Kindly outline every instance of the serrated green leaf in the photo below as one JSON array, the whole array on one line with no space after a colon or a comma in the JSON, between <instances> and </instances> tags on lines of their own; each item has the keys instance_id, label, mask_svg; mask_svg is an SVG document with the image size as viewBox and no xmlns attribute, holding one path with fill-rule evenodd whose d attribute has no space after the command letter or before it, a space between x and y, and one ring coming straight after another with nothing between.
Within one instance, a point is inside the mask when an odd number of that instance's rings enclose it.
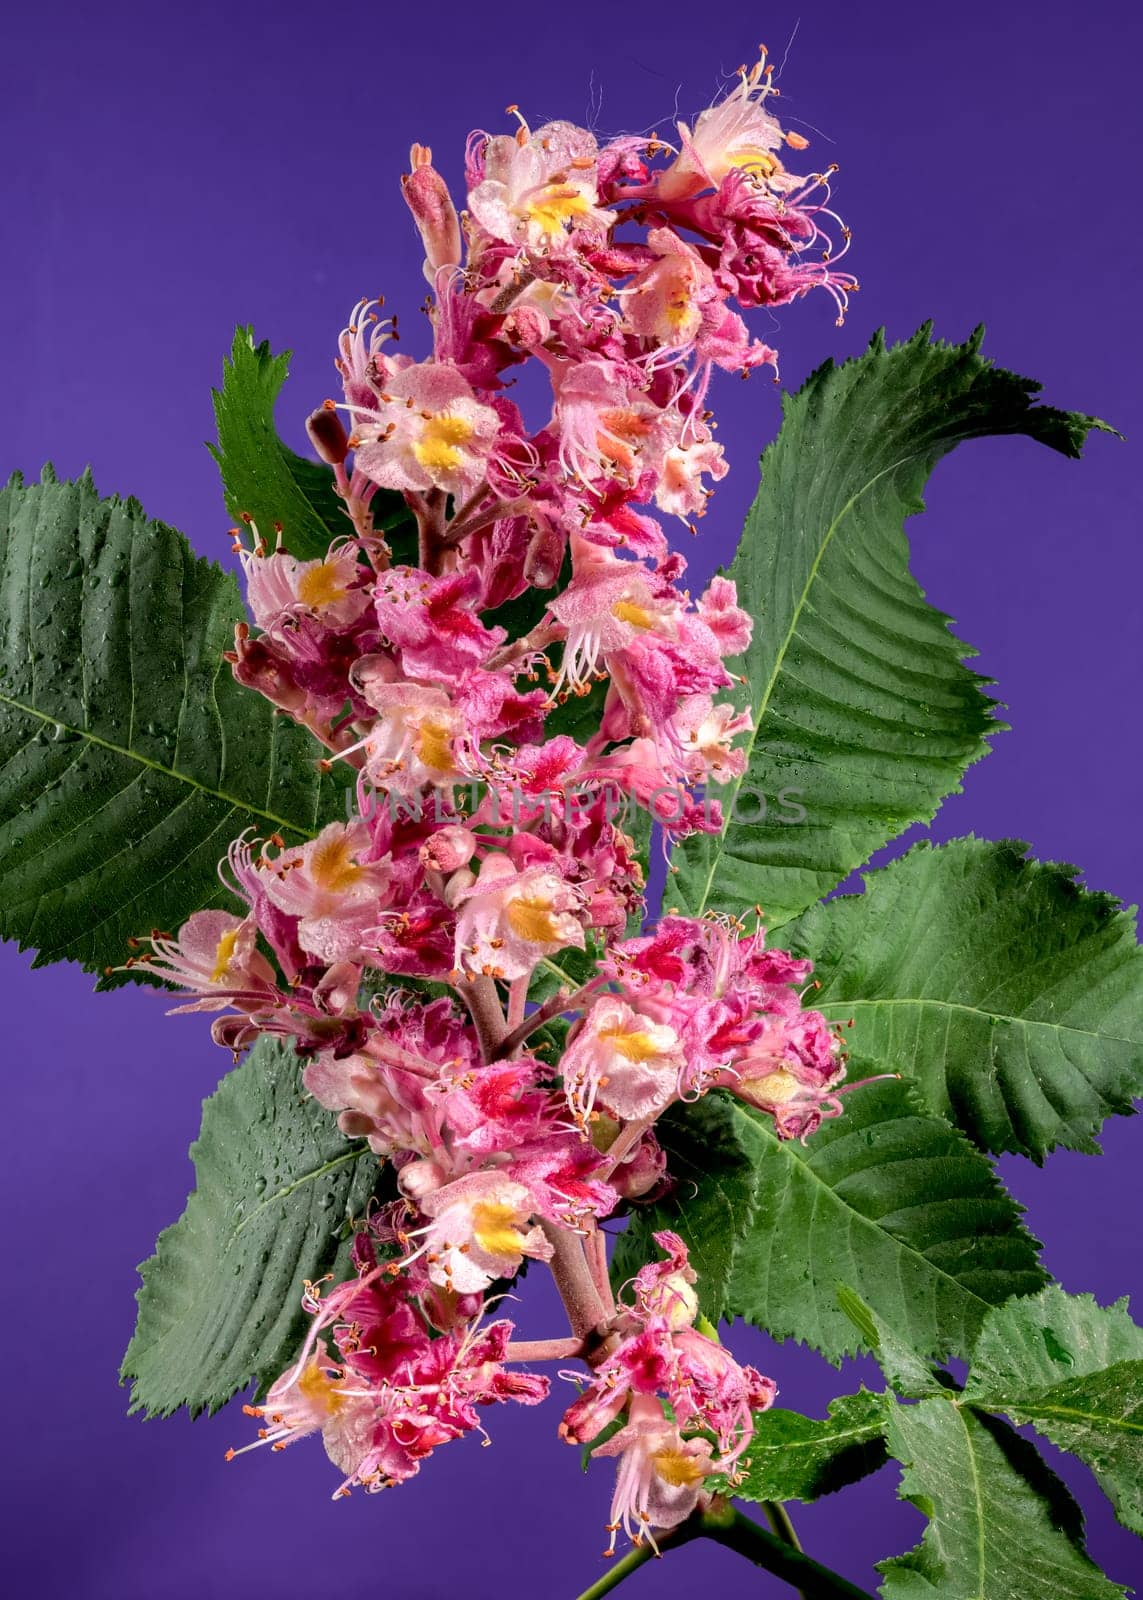
<instances>
[{"instance_id":1,"label":"serrated green leaf","mask_svg":"<svg viewBox=\"0 0 1143 1600\"><path fill-rule=\"evenodd\" d=\"M1101 1573L1084 1551L1081 1513L1066 1488L1028 1443L1000 1420L981 1415L949 1398L929 1398L908 1406L887 1405L886 1430L889 1450L903 1465L900 1495L914 1503L930 1521L920 1545L910 1553L878 1563L885 1600L1060 1600L1112 1600L1125 1592Z\"/></svg>"},{"instance_id":2,"label":"serrated green leaf","mask_svg":"<svg viewBox=\"0 0 1143 1600\"><path fill-rule=\"evenodd\" d=\"M1126 1300L1102 1309L1090 1295L1074 1296L1051 1284L1035 1297L1014 1301L987 1314L975 1348L964 1398L989 1409L1004 1410L1015 1422L1032 1424L1056 1445L1081 1457L1092 1469L1124 1525L1143 1535L1143 1331L1129 1317Z\"/></svg>"},{"instance_id":3,"label":"serrated green leaf","mask_svg":"<svg viewBox=\"0 0 1143 1600\"><path fill-rule=\"evenodd\" d=\"M792 1500L808 1502L852 1484L878 1470L887 1459L883 1436L885 1427L883 1398L862 1388L855 1394L838 1397L829 1404L827 1419L818 1420L776 1407L754 1416L754 1432L742 1470L725 1490L736 1497L758 1502Z\"/></svg>"},{"instance_id":4,"label":"serrated green leaf","mask_svg":"<svg viewBox=\"0 0 1143 1600\"><path fill-rule=\"evenodd\" d=\"M48 471L38 486L14 478L0 493L0 935L38 949L37 963L70 958L97 972L126 960L128 938L158 927L173 929L196 908L227 903L216 869L231 840L248 828L301 841L344 812L342 784L317 772L313 739L235 681L222 657L244 612L233 577L194 556L183 535L146 517L136 501L101 500L90 478L62 484Z\"/></svg>"},{"instance_id":5,"label":"serrated green leaf","mask_svg":"<svg viewBox=\"0 0 1143 1600\"><path fill-rule=\"evenodd\" d=\"M719 790L729 820L721 836L694 834L675 849L672 897L686 913L741 911L758 902L774 928L818 899L911 822L931 818L942 798L958 789L964 769L987 752L987 736L998 728L980 678L961 664L969 648L949 634L946 617L928 605L909 569L903 519L923 509L922 491L936 462L964 440L995 434L1023 434L1073 457L1090 429L1105 426L1086 416L1031 404L1037 385L991 366L979 355L980 332L961 346L930 342L927 326L910 341L887 349L879 334L865 355L838 368L827 362L785 403L782 431L762 457L762 483L730 574L738 584L739 601L755 619L754 638L746 655L728 665L748 679L753 726L745 776ZM789 822L793 803L778 804L790 792L807 813L803 822Z\"/></svg>"},{"instance_id":6,"label":"serrated green leaf","mask_svg":"<svg viewBox=\"0 0 1143 1600\"><path fill-rule=\"evenodd\" d=\"M299 1305L304 1281L348 1270L338 1255L351 1218L362 1216L380 1175L377 1158L360 1142L349 1143L339 1132L334 1118L302 1090L298 1059L290 1047L263 1035L245 1061L225 1077L217 1092L204 1103L201 1136L191 1148L197 1182L181 1218L160 1235L154 1256L141 1266L137 1325L122 1365L121 1382L132 1382L131 1410L167 1416L185 1405L192 1415L216 1411L253 1379L265 1389L298 1350L308 1321Z\"/></svg>"},{"instance_id":7,"label":"serrated green leaf","mask_svg":"<svg viewBox=\"0 0 1143 1600\"><path fill-rule=\"evenodd\" d=\"M1000 1185L991 1162L943 1119L920 1112L905 1083L883 1081L846 1094L844 1116L824 1124L805 1143L778 1140L767 1119L717 1091L694 1108L670 1114L659 1126L671 1171L681 1179L671 1196L633 1213L622 1251L646 1260L653 1254L648 1235L655 1228L672 1227L688 1241L698 1271L719 1286L703 1306L708 1315L740 1315L780 1339L794 1337L837 1361L858 1348L856 1330L837 1303L837 1284L847 1283L881 1318L899 1327L921 1357L965 1356L987 1310L1012 1295L1032 1293L1044 1283L1035 1241L1019 1223L1021 1209ZM741 1195L751 1171L753 1195L747 1212ZM684 1165L676 1172L676 1146L682 1148Z\"/></svg>"},{"instance_id":8,"label":"serrated green leaf","mask_svg":"<svg viewBox=\"0 0 1143 1600\"><path fill-rule=\"evenodd\" d=\"M885 1062L914 1080L929 1108L954 1120L975 1142L994 1152L1015 1151L1039 1160L1055 1146L1098 1152L1093 1136L1109 1113L1131 1114L1133 1096L1143 1092L1143 953L1136 944L1134 918L1110 895L1087 892L1075 882L1075 868L1027 860L1021 842L990 843L969 837L933 849L925 842L886 867L867 874L864 894L840 897L809 910L783 934L791 948L812 958L821 987L813 1002L833 1020L854 1020L851 1044L858 1053Z\"/></svg>"},{"instance_id":9,"label":"serrated green leaf","mask_svg":"<svg viewBox=\"0 0 1143 1600\"><path fill-rule=\"evenodd\" d=\"M265 541L273 547L275 526L280 524L285 548L299 560L324 557L333 538L353 531L343 503L336 491L332 469L320 462L302 457L285 445L278 435L274 418L275 405L288 373L291 351L273 354L267 341L255 344L253 329L241 326L236 330L229 360L224 362L222 390L212 391L218 443L210 448L220 468L228 512L236 519L252 517ZM379 489L371 503L374 527L386 534L398 560L415 560L415 522L401 495Z\"/></svg>"},{"instance_id":10,"label":"serrated green leaf","mask_svg":"<svg viewBox=\"0 0 1143 1600\"><path fill-rule=\"evenodd\" d=\"M929 1364L918 1357L907 1340L902 1339L895 1327L877 1315L847 1285L837 1285L837 1296L840 1307L859 1332L866 1346L875 1356L893 1390L899 1395L916 1398L941 1392L943 1387Z\"/></svg>"}]
</instances>

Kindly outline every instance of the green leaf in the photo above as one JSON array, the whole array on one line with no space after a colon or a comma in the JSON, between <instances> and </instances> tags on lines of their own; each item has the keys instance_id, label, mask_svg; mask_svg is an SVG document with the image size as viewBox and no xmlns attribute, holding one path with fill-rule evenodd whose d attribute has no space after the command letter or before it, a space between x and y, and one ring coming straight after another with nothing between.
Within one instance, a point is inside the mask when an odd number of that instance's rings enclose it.
<instances>
[{"instance_id":1,"label":"green leaf","mask_svg":"<svg viewBox=\"0 0 1143 1600\"><path fill-rule=\"evenodd\" d=\"M885 1426L883 1398L862 1388L855 1394L838 1397L829 1404L827 1419L818 1420L776 1407L754 1416L754 1435L748 1448L748 1464L725 1491L736 1497L758 1502L792 1500L808 1502L852 1484L878 1470L887 1460L883 1437Z\"/></svg>"},{"instance_id":2,"label":"green leaf","mask_svg":"<svg viewBox=\"0 0 1143 1600\"><path fill-rule=\"evenodd\" d=\"M717 1091L692 1109L670 1113L658 1127L678 1186L664 1201L634 1211L620 1260L651 1257L650 1231L671 1227L688 1240L706 1297L703 1307L709 1317L740 1315L780 1339L791 1337L816 1347L835 1363L857 1348L856 1330L837 1302L836 1285L846 1282L878 1316L899 1326L919 1356L965 1355L989 1307L1044 1284L1035 1241L1019 1223L1020 1208L999 1184L990 1161L943 1119L921 1113L904 1083L884 1081L846 1094L844 1116L826 1123L804 1144L779 1141L767 1119Z\"/></svg>"},{"instance_id":3,"label":"green leaf","mask_svg":"<svg viewBox=\"0 0 1143 1600\"><path fill-rule=\"evenodd\" d=\"M1025 1600L1041 1596L1055 1600L1111 1600L1125 1592L1099 1572L1084 1551L1081 1513L1066 1488L1028 1443L1001 1421L978 1414L951 1398L928 1398L910 1406L887 1405L887 1439L890 1452L902 1463L901 1493L930 1520L921 1544L913 1552L879 1563L884 1600Z\"/></svg>"},{"instance_id":4,"label":"green leaf","mask_svg":"<svg viewBox=\"0 0 1143 1600\"><path fill-rule=\"evenodd\" d=\"M545 737L550 738L561 735L570 737L585 745L592 736L598 733L609 684L600 680L592 684L587 694L579 695L569 692L563 703L558 703L545 722Z\"/></svg>"},{"instance_id":5,"label":"green leaf","mask_svg":"<svg viewBox=\"0 0 1143 1600\"><path fill-rule=\"evenodd\" d=\"M275 427L274 408L288 373L291 351L273 355L268 342L255 343L252 327L240 327L236 330L229 360L224 362L222 390L212 391L219 444L209 447L220 467L227 509L236 520L250 516L269 546L273 547L275 526L281 526L285 548L298 559L324 558L332 540L353 530L336 488L331 467L298 455L282 442ZM371 503L374 526L389 535L389 543L408 546L393 551L399 560L415 559L415 523L401 495L379 489Z\"/></svg>"},{"instance_id":6,"label":"green leaf","mask_svg":"<svg viewBox=\"0 0 1143 1600\"><path fill-rule=\"evenodd\" d=\"M1017 1423L1031 1423L1055 1444L1086 1461L1114 1505L1119 1519L1136 1533L1143 1534L1143 1331L1129 1318L1126 1300L1102 1309L1090 1295L1072 1296L1053 1284L1032 1298L1015 1301L988 1313L975 1348L965 1398L990 1409L1004 1410Z\"/></svg>"},{"instance_id":7,"label":"green leaf","mask_svg":"<svg viewBox=\"0 0 1143 1600\"><path fill-rule=\"evenodd\" d=\"M909 341L888 349L878 334L865 355L838 368L827 362L785 403L782 431L762 457L762 483L731 570L743 607L756 619L753 642L730 670L746 675L754 724L745 776L719 790L729 820L721 836L694 834L675 850L672 898L691 916L708 909L737 912L759 903L773 928L817 900L911 822L931 818L942 798L958 789L964 769L987 752L986 736L999 728L979 677L961 664L969 648L949 634L946 617L929 606L909 569L903 518L923 509L922 491L935 464L964 439L1022 433L1069 456L1077 456L1087 431L1105 426L1086 416L1030 404L1037 385L991 366L979 355L980 330L961 346L930 342L928 325ZM795 803L805 809L805 821L789 821Z\"/></svg>"},{"instance_id":8,"label":"green leaf","mask_svg":"<svg viewBox=\"0 0 1143 1600\"><path fill-rule=\"evenodd\" d=\"M243 1064L231 1072L204 1105L201 1135L190 1151L197 1180L182 1217L159 1236L155 1255L141 1267L137 1325L122 1366L121 1381L132 1381L131 1410L167 1416L185 1404L192 1416L217 1410L253 1379L264 1390L299 1350L308 1320L299 1306L304 1280L347 1271L345 1252L338 1252L351 1218L362 1215L378 1181L378 1161L362 1142L349 1143L339 1132L334 1118L301 1089L298 1058L289 1047L263 1035Z\"/></svg>"},{"instance_id":9,"label":"green leaf","mask_svg":"<svg viewBox=\"0 0 1143 1600\"><path fill-rule=\"evenodd\" d=\"M243 611L234 579L212 564L196 558L181 533L146 518L138 502L99 498L89 475L75 483L59 483L49 469L38 486L15 478L0 492L0 935L38 949L37 964L68 958L98 972L126 960L128 938L161 926L172 930L196 908L227 903L216 869L230 842L247 828L303 840L344 812L341 783L317 774L312 737L234 681L222 654Z\"/></svg>"},{"instance_id":10,"label":"green leaf","mask_svg":"<svg viewBox=\"0 0 1143 1600\"><path fill-rule=\"evenodd\" d=\"M931 1365L917 1356L910 1343L901 1337L896 1328L877 1315L846 1285L837 1285L837 1296L840 1307L862 1336L864 1343L875 1356L891 1387L897 1394L914 1398L942 1392L944 1386L933 1371Z\"/></svg>"},{"instance_id":11,"label":"green leaf","mask_svg":"<svg viewBox=\"0 0 1143 1600\"><path fill-rule=\"evenodd\" d=\"M1143 954L1136 945L1134 919L1109 895L1085 892L1075 881L1075 868L1027 860L1020 842L988 843L969 837L934 849L923 843L889 866L867 874L864 894L840 897L812 909L786 930L786 943L815 962L815 977L823 984L813 1002L833 1020L853 1020L852 1048L911 1076L929 1108L954 1120L982 1147L1041 1158L1056 1145L1095 1153L1094 1134L1110 1113L1131 1114L1131 1097L1143 1092Z\"/></svg>"}]
</instances>

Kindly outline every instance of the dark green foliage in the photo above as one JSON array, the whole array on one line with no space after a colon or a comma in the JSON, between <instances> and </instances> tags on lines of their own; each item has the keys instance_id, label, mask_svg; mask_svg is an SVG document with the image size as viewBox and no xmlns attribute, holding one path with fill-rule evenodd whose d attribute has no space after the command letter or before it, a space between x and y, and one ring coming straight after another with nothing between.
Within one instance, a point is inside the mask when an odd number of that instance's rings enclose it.
<instances>
[{"instance_id":1,"label":"dark green foliage","mask_svg":"<svg viewBox=\"0 0 1143 1600\"><path fill-rule=\"evenodd\" d=\"M160 1235L154 1256L142 1265L137 1326L123 1363L121 1378L132 1383L132 1409L165 1416L185 1405L193 1415L217 1410L252 1380L267 1388L301 1346L308 1320L299 1305L304 1281L349 1272L342 1244L349 1236L351 1218L362 1218L380 1177L379 1161L362 1142L349 1143L339 1132L334 1118L302 1090L298 1060L291 1047L265 1036L204 1104L201 1134L191 1149L197 1180L182 1217Z\"/></svg>"},{"instance_id":2,"label":"dark green foliage","mask_svg":"<svg viewBox=\"0 0 1143 1600\"><path fill-rule=\"evenodd\" d=\"M173 931L196 908L230 903L216 870L231 841L246 829L301 842L344 811L341 782L317 771L313 738L235 681L222 657L244 612L233 577L194 555L181 533L146 518L138 502L100 498L89 476L68 484L47 471L38 486L14 478L0 493L0 935L36 949L38 964L67 958L100 973L128 958L128 939L159 927Z\"/></svg>"},{"instance_id":3,"label":"dark green foliage","mask_svg":"<svg viewBox=\"0 0 1143 1600\"><path fill-rule=\"evenodd\" d=\"M959 443L988 435L1022 433L1073 457L1096 420L1031 403L1038 385L990 365L980 354L981 330L960 346L930 341L928 325L906 343L887 348L880 334L860 359L822 366L784 406L782 431L762 456L762 483L729 575L737 581L739 602L756 620L747 655L728 665L746 678L753 725L745 777L719 790L729 818L722 836L694 835L675 850L672 898L686 913L744 911L759 903L774 928L813 903L913 821L930 818L998 728L981 679L961 664L970 649L948 632L948 618L928 605L909 568L903 520L923 508L923 489L936 463ZM779 796L796 790L806 821L783 823ZM759 795L766 798L766 816L756 821Z\"/></svg>"},{"instance_id":4,"label":"dark green foliage","mask_svg":"<svg viewBox=\"0 0 1143 1600\"><path fill-rule=\"evenodd\" d=\"M934 849L923 844L886 868L868 873L865 894L836 898L811 909L783 933L783 942L815 961L815 976L822 984L813 1001L831 1020L853 1020L852 1048L909 1075L930 1108L954 1121L979 1144L993 1152L1016 1151L1040 1159L1057 1144L1086 1151L1099 1150L1093 1137L1107 1114L1132 1112L1132 1096L1143 1092L1143 954L1136 944L1134 919L1109 895L1086 892L1075 881L1075 868L1026 860L1022 843L989 843L969 837Z\"/></svg>"},{"instance_id":5,"label":"dark green foliage","mask_svg":"<svg viewBox=\"0 0 1143 1600\"><path fill-rule=\"evenodd\" d=\"M654 1228L672 1227L688 1241L699 1274L706 1316L742 1316L779 1338L796 1337L836 1361L857 1348L856 1329L837 1303L836 1284L849 1282L882 1317L902 1327L913 1346L927 1356L964 1355L989 1307L1044 1283L1035 1241L1019 1223L1020 1209L998 1182L991 1162L943 1119L921 1112L906 1084L884 1081L846 1096L844 1117L825 1124L805 1143L778 1140L768 1119L717 1091L695 1107L668 1114L661 1132L677 1187L663 1202L637 1210L616 1259L619 1279L652 1254L649 1234Z\"/></svg>"}]
</instances>

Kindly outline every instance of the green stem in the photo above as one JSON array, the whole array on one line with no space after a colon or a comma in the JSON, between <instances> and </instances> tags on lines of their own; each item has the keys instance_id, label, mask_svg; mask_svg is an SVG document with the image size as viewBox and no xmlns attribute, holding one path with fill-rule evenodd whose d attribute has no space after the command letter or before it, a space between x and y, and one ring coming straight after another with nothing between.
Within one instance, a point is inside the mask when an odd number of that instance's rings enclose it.
<instances>
[{"instance_id":1,"label":"green stem","mask_svg":"<svg viewBox=\"0 0 1143 1600\"><path fill-rule=\"evenodd\" d=\"M791 1519L784 1504L778 1501L763 1501L761 1507L773 1533L800 1553L802 1547Z\"/></svg>"},{"instance_id":2,"label":"green stem","mask_svg":"<svg viewBox=\"0 0 1143 1600\"><path fill-rule=\"evenodd\" d=\"M707 1511L697 1511L680 1526L658 1538L660 1553L699 1537L710 1537L797 1588L806 1600L873 1600L872 1596L809 1557L783 1537L779 1537L756 1524L725 1501L715 1500ZM654 1557L655 1552L647 1543L633 1550L582 1595L578 1600L600 1600L631 1574Z\"/></svg>"},{"instance_id":3,"label":"green stem","mask_svg":"<svg viewBox=\"0 0 1143 1600\"><path fill-rule=\"evenodd\" d=\"M795 1550L801 1551L802 1547L791 1518L784 1504L779 1501L763 1501L760 1506L773 1533L783 1540ZM807 1600L804 1592L799 1590L799 1600Z\"/></svg>"},{"instance_id":4,"label":"green stem","mask_svg":"<svg viewBox=\"0 0 1143 1600\"><path fill-rule=\"evenodd\" d=\"M634 1548L606 1572L600 1580L579 1596L577 1600L598 1600L612 1591L629 1575L654 1558L656 1553L648 1541L644 1540L642 1544ZM666 1533L656 1536L660 1555L670 1548L678 1546L702 1535L703 1530L698 1526L695 1514L677 1528Z\"/></svg>"}]
</instances>

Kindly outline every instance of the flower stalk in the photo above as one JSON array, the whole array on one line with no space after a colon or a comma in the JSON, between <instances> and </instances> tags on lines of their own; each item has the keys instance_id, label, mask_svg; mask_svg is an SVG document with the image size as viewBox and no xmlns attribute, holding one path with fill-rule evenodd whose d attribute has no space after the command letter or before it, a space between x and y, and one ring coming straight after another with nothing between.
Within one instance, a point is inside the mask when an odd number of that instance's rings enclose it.
<instances>
[{"instance_id":1,"label":"flower stalk","mask_svg":"<svg viewBox=\"0 0 1143 1600\"><path fill-rule=\"evenodd\" d=\"M873 1596L792 1546L787 1540L764 1529L727 1502L716 1498L707 1508L696 1510L684 1523L657 1538L658 1551L648 1542L631 1550L598 1581L582 1593L577 1600L602 1600L626 1579L656 1557L698 1538L709 1538L743 1556L752 1563L795 1587L806 1600L874 1600Z\"/></svg>"}]
</instances>

